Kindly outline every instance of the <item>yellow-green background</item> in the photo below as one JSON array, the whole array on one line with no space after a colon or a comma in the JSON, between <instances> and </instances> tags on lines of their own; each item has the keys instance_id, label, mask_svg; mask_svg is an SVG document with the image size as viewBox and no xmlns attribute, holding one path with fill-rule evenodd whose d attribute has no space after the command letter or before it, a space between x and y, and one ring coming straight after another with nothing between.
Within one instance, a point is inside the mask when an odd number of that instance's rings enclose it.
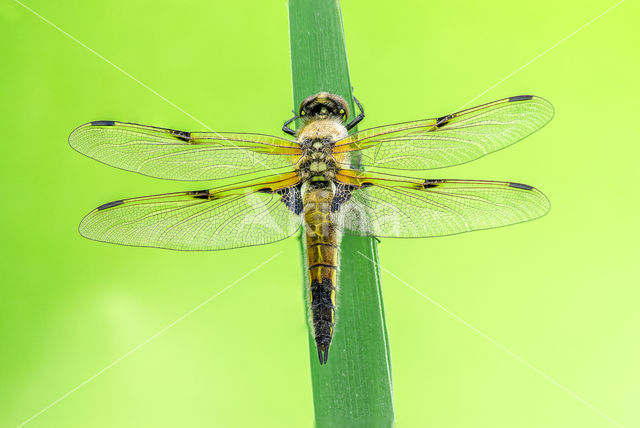
<instances>
[{"instance_id":1,"label":"yellow-green background","mask_svg":"<svg viewBox=\"0 0 640 428\"><path fill-rule=\"evenodd\" d=\"M113 246L81 239L75 228L84 214L99 204L128 196L199 189L203 184L164 182L111 168L75 153L65 142L72 128L89 120L116 119L198 131L202 126L11 0L0 3L0 178L2 194L0 213L0 426L18 425L277 252L278 257L27 424L31 427L137 427L141 426L310 427L313 414L298 243L293 239L266 246L212 253L187 253ZM475 101L479 103L511 95L533 93L551 100L557 115L545 129L513 147L467 165L414 175L432 178L506 179L536 185L550 197L553 210L541 220L513 227L430 240L385 240L379 245L381 265L625 427L640 426L638 217L639 97L639 6L628 0ZM292 109L287 12L285 1L61 1L25 0L27 5L215 130L276 133ZM449 113L612 6L614 1L563 2L465 1L432 2L397 0L392 2L344 1L343 12L352 83L368 114L361 128ZM612 422L419 295L385 271L382 275L393 366L397 427L612 427Z\"/></svg>"}]
</instances>

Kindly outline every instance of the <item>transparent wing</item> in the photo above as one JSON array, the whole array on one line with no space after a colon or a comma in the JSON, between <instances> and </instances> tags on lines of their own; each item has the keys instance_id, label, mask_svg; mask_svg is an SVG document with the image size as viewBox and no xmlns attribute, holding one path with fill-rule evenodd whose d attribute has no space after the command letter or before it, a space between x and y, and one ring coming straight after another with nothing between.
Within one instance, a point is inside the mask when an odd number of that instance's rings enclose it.
<instances>
[{"instance_id":1,"label":"transparent wing","mask_svg":"<svg viewBox=\"0 0 640 428\"><path fill-rule=\"evenodd\" d=\"M528 95L523 95L503 99L440 117L373 128L356 133L338 142L334 148L334 154L359 150L361 158L360 165L368 167L413 170L441 168L468 162L508 146L524 138L542 127L552 119L554 111L552 105L544 99Z\"/></svg>"},{"instance_id":2,"label":"transparent wing","mask_svg":"<svg viewBox=\"0 0 640 428\"><path fill-rule=\"evenodd\" d=\"M83 125L74 130L69 138L69 144L77 151L101 162L119 168L158 178L181 180L207 180L231 177L255 172L266 171L276 172L280 168L291 167L296 155L300 155L300 148L296 142L269 135L228 133L194 133L124 122L108 121L95 121Z\"/></svg>"},{"instance_id":3,"label":"transparent wing","mask_svg":"<svg viewBox=\"0 0 640 428\"><path fill-rule=\"evenodd\" d=\"M463 180L429 180L377 179L364 177L357 187L351 184L338 183L335 201L344 201L340 206L332 205L338 227L360 234L384 237L434 237L503 226L535 219L545 214L550 209L549 201L542 192L528 185L510 182Z\"/></svg>"},{"instance_id":4,"label":"transparent wing","mask_svg":"<svg viewBox=\"0 0 640 428\"><path fill-rule=\"evenodd\" d=\"M79 231L85 238L124 245L154 247L178 250L218 250L271 243L285 238L297 231L301 223L302 200L298 188L294 185L297 181L295 177L290 176L283 180L278 179L237 187L173 193L120 200L104 204L91 212L80 222Z\"/></svg>"}]
</instances>

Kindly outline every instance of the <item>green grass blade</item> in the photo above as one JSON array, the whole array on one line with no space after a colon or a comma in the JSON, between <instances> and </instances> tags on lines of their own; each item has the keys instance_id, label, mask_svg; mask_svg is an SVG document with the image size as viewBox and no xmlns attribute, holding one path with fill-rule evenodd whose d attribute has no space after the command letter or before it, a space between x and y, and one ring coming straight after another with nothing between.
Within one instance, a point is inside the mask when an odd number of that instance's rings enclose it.
<instances>
[{"instance_id":1,"label":"green grass blade","mask_svg":"<svg viewBox=\"0 0 640 428\"><path fill-rule=\"evenodd\" d=\"M309 346L316 426L320 428L331 427L391 427L394 420L390 355L379 274L376 263L378 259L376 242L373 238L344 235L341 247L341 266L337 299L337 324L329 355L328 365L319 365L313 334L309 334ZM337 0L289 0L289 18L294 104L297 108L305 97L323 91L339 94L349 101L352 113L354 112L340 8ZM305 296L307 287L305 271Z\"/></svg>"}]
</instances>

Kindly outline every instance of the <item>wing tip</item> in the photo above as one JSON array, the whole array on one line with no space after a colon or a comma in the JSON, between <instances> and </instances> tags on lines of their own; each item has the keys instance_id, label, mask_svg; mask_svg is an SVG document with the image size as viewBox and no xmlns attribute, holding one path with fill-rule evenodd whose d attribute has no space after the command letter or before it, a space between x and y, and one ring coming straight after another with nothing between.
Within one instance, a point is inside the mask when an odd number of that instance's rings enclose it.
<instances>
[{"instance_id":1,"label":"wing tip","mask_svg":"<svg viewBox=\"0 0 640 428\"><path fill-rule=\"evenodd\" d=\"M74 145L74 138L77 133L82 130L89 127L96 126L115 126L117 123L117 121L109 120L96 120L98 121L93 121L85 123L75 128L70 134L68 138L68 142L71 147L75 150L80 151Z\"/></svg>"},{"instance_id":2,"label":"wing tip","mask_svg":"<svg viewBox=\"0 0 640 428\"><path fill-rule=\"evenodd\" d=\"M518 95L516 96L512 96L507 98L507 102L511 102L532 101L536 101L544 105L551 110L553 117L554 109L553 104L546 99L542 97L534 95Z\"/></svg>"},{"instance_id":3,"label":"wing tip","mask_svg":"<svg viewBox=\"0 0 640 428\"><path fill-rule=\"evenodd\" d=\"M518 95L516 96L511 96L505 100L509 103L516 102L530 101L530 104L537 106L536 111L536 118L537 125L535 130L531 133L535 132L543 127L551 121L555 115L555 109L552 103L543 97L532 95Z\"/></svg>"},{"instance_id":4,"label":"wing tip","mask_svg":"<svg viewBox=\"0 0 640 428\"><path fill-rule=\"evenodd\" d=\"M548 214L551 209L551 202L547 195L539 189L533 186L528 185L521 183L514 182L510 182L508 185L511 187L527 191L535 195L538 203L537 208L537 215L526 221L534 220L543 217Z\"/></svg>"},{"instance_id":5,"label":"wing tip","mask_svg":"<svg viewBox=\"0 0 640 428\"><path fill-rule=\"evenodd\" d=\"M522 183L516 182L506 182L506 185L509 187L530 192L535 194L543 199L543 210L540 215L536 218L543 216L549 212L551 204L549 199L542 191L537 188L533 186Z\"/></svg>"}]
</instances>

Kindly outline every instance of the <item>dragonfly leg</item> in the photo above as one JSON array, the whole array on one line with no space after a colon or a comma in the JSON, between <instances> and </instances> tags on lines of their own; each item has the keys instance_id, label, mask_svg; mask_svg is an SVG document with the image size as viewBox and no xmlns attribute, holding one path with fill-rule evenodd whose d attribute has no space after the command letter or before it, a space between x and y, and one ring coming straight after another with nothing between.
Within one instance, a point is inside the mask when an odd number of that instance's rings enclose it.
<instances>
[{"instance_id":1,"label":"dragonfly leg","mask_svg":"<svg viewBox=\"0 0 640 428\"><path fill-rule=\"evenodd\" d=\"M362 106L358 100L354 95L353 97L354 101L361 112L350 122L346 125L346 129L349 130L356 126L365 116L364 111Z\"/></svg>"},{"instance_id":2,"label":"dragonfly leg","mask_svg":"<svg viewBox=\"0 0 640 428\"><path fill-rule=\"evenodd\" d=\"M299 115L295 115L295 116L285 122L282 128L283 132L284 132L295 137L296 131L290 128L289 125L291 123L295 121L295 120L299 118Z\"/></svg>"}]
</instances>

